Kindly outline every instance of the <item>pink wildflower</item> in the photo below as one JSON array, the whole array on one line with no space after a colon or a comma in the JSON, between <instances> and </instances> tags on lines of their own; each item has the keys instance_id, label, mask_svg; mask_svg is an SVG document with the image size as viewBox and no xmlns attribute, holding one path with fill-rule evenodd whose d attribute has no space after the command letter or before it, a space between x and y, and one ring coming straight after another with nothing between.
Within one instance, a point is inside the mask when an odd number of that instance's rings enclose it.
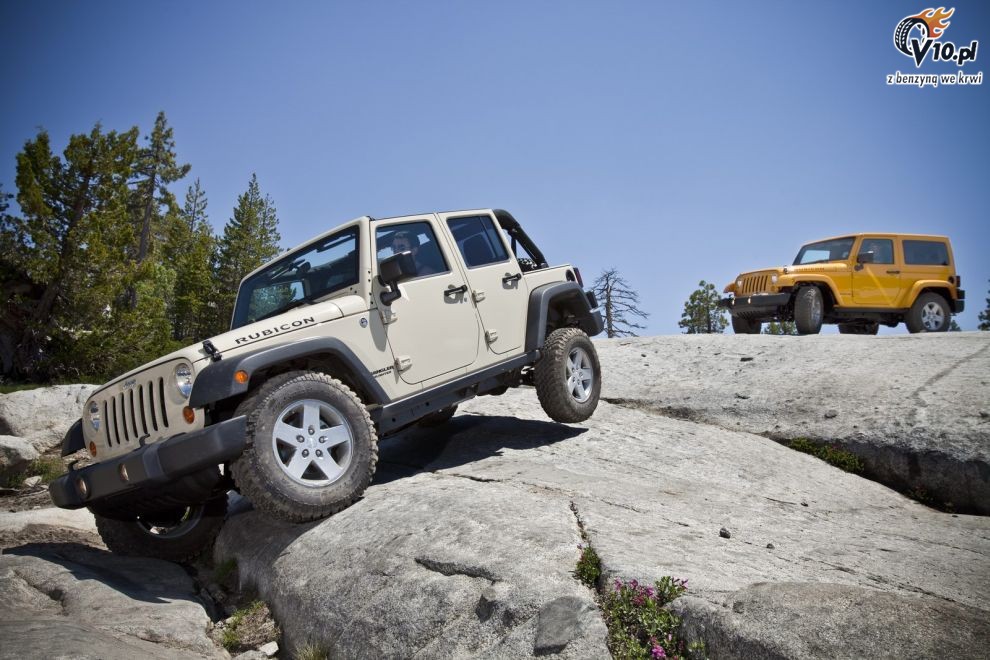
<instances>
[{"instance_id":1,"label":"pink wildflower","mask_svg":"<svg viewBox=\"0 0 990 660\"><path fill-rule=\"evenodd\" d=\"M665 652L663 648L658 645L654 645L652 649L652 657L656 659L665 658L667 657Z\"/></svg>"}]
</instances>

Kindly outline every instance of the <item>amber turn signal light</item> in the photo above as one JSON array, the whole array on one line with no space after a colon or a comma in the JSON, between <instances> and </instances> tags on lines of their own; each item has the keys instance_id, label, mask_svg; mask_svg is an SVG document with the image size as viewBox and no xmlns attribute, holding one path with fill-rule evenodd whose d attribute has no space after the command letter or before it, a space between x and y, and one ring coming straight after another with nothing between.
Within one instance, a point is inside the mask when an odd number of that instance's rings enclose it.
<instances>
[{"instance_id":1,"label":"amber turn signal light","mask_svg":"<svg viewBox=\"0 0 990 660\"><path fill-rule=\"evenodd\" d=\"M91 441L88 446L89 453L93 456L95 457L97 452L95 442Z\"/></svg>"},{"instance_id":2,"label":"amber turn signal light","mask_svg":"<svg viewBox=\"0 0 990 660\"><path fill-rule=\"evenodd\" d=\"M191 407L187 406L183 408L183 418L188 424L192 424L195 420L195 411Z\"/></svg>"},{"instance_id":3,"label":"amber turn signal light","mask_svg":"<svg viewBox=\"0 0 990 660\"><path fill-rule=\"evenodd\" d=\"M246 371L242 370L235 371L234 377L235 381L240 384L247 384L249 380L249 375Z\"/></svg>"}]
</instances>

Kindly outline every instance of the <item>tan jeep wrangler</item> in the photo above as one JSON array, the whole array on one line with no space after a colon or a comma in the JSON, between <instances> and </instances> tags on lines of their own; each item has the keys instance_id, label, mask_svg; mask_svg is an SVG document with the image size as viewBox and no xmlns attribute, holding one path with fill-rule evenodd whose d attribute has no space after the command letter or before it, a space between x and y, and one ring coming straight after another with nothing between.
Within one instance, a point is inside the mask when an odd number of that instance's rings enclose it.
<instances>
[{"instance_id":1,"label":"tan jeep wrangler","mask_svg":"<svg viewBox=\"0 0 990 660\"><path fill-rule=\"evenodd\" d=\"M842 334L876 334L880 324L894 327L903 321L911 333L948 331L952 314L963 312L965 295L954 264L949 238L938 236L901 234L856 234L817 241L803 246L791 266L742 273L723 290L733 296L721 300L719 304L731 313L733 331L739 334L758 334L764 321L793 321L799 334L818 334L823 323L837 323Z\"/></svg>"},{"instance_id":2,"label":"tan jeep wrangler","mask_svg":"<svg viewBox=\"0 0 990 660\"><path fill-rule=\"evenodd\" d=\"M113 551L179 560L195 555L214 540L226 513L228 489L236 488L259 509L292 522L325 517L355 502L370 482L376 469L378 439L414 424L437 425L452 417L458 402L531 382L546 413L557 422L585 421L596 410L601 384L600 364L590 337L603 329L594 295L583 290L579 270L569 265L551 267L516 220L503 210L475 210L380 219L361 216L284 254L245 277L239 288L230 332L176 352L115 379L94 392L63 442L63 456L86 448L95 463L59 478L49 486L53 500L59 507L92 509L103 541Z\"/></svg>"}]
</instances>

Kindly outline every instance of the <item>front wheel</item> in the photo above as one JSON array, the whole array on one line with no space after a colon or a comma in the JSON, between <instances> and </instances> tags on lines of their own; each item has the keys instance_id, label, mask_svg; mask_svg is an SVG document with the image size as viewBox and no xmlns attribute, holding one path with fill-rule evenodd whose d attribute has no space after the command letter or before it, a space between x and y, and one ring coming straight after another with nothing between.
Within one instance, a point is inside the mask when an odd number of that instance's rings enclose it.
<instances>
[{"instance_id":1,"label":"front wheel","mask_svg":"<svg viewBox=\"0 0 990 660\"><path fill-rule=\"evenodd\" d=\"M535 366L535 386L541 406L550 418L560 423L574 423L586 420L595 412L601 390L600 366L596 350L590 339L582 330L575 328L560 328L550 333L545 342L542 356Z\"/></svg>"},{"instance_id":2,"label":"front wheel","mask_svg":"<svg viewBox=\"0 0 990 660\"><path fill-rule=\"evenodd\" d=\"M762 328L762 321L748 319L732 315L731 320L732 327L735 334L759 334Z\"/></svg>"},{"instance_id":3,"label":"front wheel","mask_svg":"<svg viewBox=\"0 0 990 660\"><path fill-rule=\"evenodd\" d=\"M824 315L824 304L820 290L814 286L807 286L802 288L797 292L794 305L794 317L796 329L799 335L818 334L822 326Z\"/></svg>"},{"instance_id":4,"label":"front wheel","mask_svg":"<svg viewBox=\"0 0 990 660\"><path fill-rule=\"evenodd\" d=\"M906 325L910 333L931 332L943 332L948 330L951 318L948 304L942 296L927 291L918 297L907 314Z\"/></svg>"},{"instance_id":5,"label":"front wheel","mask_svg":"<svg viewBox=\"0 0 990 660\"><path fill-rule=\"evenodd\" d=\"M232 465L235 481L245 496L259 509L275 517L294 522L304 522L328 516L352 504L371 482L377 464L377 436L368 412L359 398L343 383L323 373L297 371L275 376L246 398L235 413L247 415L247 448Z\"/></svg>"},{"instance_id":6,"label":"front wheel","mask_svg":"<svg viewBox=\"0 0 990 660\"><path fill-rule=\"evenodd\" d=\"M225 493L202 504L177 508L173 510L151 515L142 515L133 520L122 520L94 514L97 530L107 547L116 554L131 556L151 557L176 562L181 562L194 558L212 545L223 524L227 509L227 495Z\"/></svg>"}]
</instances>

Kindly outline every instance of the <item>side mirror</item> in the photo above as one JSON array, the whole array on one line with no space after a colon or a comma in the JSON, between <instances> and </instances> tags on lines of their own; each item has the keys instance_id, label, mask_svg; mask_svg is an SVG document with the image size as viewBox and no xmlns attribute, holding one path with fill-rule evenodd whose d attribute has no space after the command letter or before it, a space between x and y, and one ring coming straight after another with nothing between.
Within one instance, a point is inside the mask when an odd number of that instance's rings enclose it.
<instances>
[{"instance_id":1,"label":"side mirror","mask_svg":"<svg viewBox=\"0 0 990 660\"><path fill-rule=\"evenodd\" d=\"M389 257L381 261L379 265L379 279L382 284L388 286L390 290L381 294L382 303L388 306L395 300L401 297L397 286L399 282L415 277L418 273L416 264L410 251L406 251Z\"/></svg>"},{"instance_id":2,"label":"side mirror","mask_svg":"<svg viewBox=\"0 0 990 660\"><path fill-rule=\"evenodd\" d=\"M874 263L874 258L875 254L872 250L867 252L862 252L858 254L856 259L857 263L861 264Z\"/></svg>"}]
</instances>

